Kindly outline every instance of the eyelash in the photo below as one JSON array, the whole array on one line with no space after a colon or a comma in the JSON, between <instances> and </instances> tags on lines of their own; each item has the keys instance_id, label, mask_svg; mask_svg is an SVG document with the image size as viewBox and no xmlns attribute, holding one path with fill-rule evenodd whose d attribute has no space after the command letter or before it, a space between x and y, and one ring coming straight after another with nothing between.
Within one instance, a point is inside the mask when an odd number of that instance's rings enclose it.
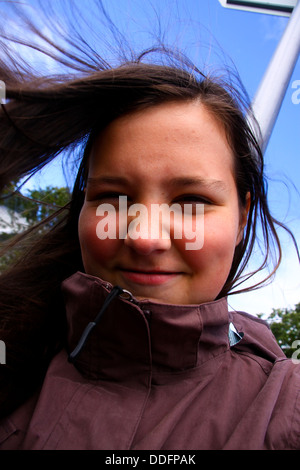
<instances>
[{"instance_id":1,"label":"eyelash","mask_svg":"<svg viewBox=\"0 0 300 470\"><path fill-rule=\"evenodd\" d=\"M191 202L197 203L208 204L212 204L212 201L202 196L192 195L183 195L185 196L181 196L174 201L177 202L179 201L184 203L186 201L187 203L193 201Z\"/></svg>"},{"instance_id":2,"label":"eyelash","mask_svg":"<svg viewBox=\"0 0 300 470\"><path fill-rule=\"evenodd\" d=\"M193 203L212 204L212 201L202 196L194 195L183 195L176 198L171 202L174 203ZM108 192L97 194L93 199L100 201L106 199L117 199L121 196L126 196L127 200L131 201L131 198L127 195L123 193L119 192L115 191L117 192Z\"/></svg>"}]
</instances>

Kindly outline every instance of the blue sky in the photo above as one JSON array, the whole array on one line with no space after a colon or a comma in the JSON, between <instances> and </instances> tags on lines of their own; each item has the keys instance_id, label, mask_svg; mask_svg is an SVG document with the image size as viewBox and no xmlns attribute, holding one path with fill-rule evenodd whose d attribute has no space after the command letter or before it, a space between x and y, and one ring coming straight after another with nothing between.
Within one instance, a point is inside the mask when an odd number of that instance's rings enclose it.
<instances>
[{"instance_id":1,"label":"blue sky","mask_svg":"<svg viewBox=\"0 0 300 470\"><path fill-rule=\"evenodd\" d=\"M160 28L164 33L165 42L183 49L197 66L206 70L221 70L224 64L231 67L235 66L251 99L253 98L273 53L288 22L288 18L226 9L221 6L218 0L104 0L103 3L112 19L136 49L148 48L153 42L155 34ZM265 155L266 171L269 181L269 200L273 215L286 222L293 230L300 245L300 196L297 192L300 186L300 105L292 103L292 96L295 91L292 87L293 82L300 79L300 58L294 71ZM282 234L284 253L284 261L272 287L268 287L255 292L229 298L233 308L242 309L254 314L262 312L268 313L274 308L293 307L300 299L300 269L290 240ZM78 3L87 23L82 25L82 33L85 38L92 41L91 31L92 27L99 29L99 23L95 18L94 0L85 0ZM65 181L59 175L59 169L46 169L30 184L41 185L52 184L65 186ZM36 7L36 0L26 0L24 3ZM67 5L72 0L62 0L54 3ZM34 10L38 22L38 10ZM43 23L46 30L48 23Z\"/></svg>"}]
</instances>

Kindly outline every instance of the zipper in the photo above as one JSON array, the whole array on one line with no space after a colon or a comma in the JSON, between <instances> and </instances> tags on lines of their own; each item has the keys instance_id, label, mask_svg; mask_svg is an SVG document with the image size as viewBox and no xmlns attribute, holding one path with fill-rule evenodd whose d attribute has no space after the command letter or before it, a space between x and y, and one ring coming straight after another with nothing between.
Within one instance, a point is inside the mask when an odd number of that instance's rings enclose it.
<instances>
[{"instance_id":1,"label":"zipper","mask_svg":"<svg viewBox=\"0 0 300 470\"><path fill-rule=\"evenodd\" d=\"M123 293L123 289L118 286L114 286L111 291L106 298L99 312L93 321L88 323L81 336L77 345L73 351L69 354L68 359L69 362L74 363L76 358L80 353L86 342L91 332L95 326L99 323L100 319L107 308L114 298L118 296Z\"/></svg>"},{"instance_id":2,"label":"zipper","mask_svg":"<svg viewBox=\"0 0 300 470\"><path fill-rule=\"evenodd\" d=\"M74 363L84 346L91 332L94 328L99 322L103 314L110 304L116 297L120 297L121 299L126 300L138 306L143 312L149 322L151 314L150 310L144 309L142 304L136 300L130 291L124 289L117 285L113 287L109 284L106 284L106 288L111 290L105 300L100 310L94 320L88 323L83 332L76 346L73 351L69 354L68 359L69 362Z\"/></svg>"}]
</instances>

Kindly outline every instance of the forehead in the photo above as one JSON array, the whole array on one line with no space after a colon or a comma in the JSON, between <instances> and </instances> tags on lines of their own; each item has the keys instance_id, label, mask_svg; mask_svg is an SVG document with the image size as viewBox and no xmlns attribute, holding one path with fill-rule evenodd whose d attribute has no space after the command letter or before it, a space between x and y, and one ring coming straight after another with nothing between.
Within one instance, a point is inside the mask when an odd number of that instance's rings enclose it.
<instances>
[{"instance_id":1,"label":"forehead","mask_svg":"<svg viewBox=\"0 0 300 470\"><path fill-rule=\"evenodd\" d=\"M113 172L114 174L131 171L137 174L147 174L149 179L154 173L156 178L163 172L174 176L185 171L189 168L196 172L200 171L205 178L205 173L222 173L222 168L232 171L233 167L233 155L227 140L224 128L206 107L197 101L180 103L167 103L159 105L118 118L108 125L106 129L101 132L95 141L90 155L89 172L93 176L100 176L103 171Z\"/></svg>"}]
</instances>

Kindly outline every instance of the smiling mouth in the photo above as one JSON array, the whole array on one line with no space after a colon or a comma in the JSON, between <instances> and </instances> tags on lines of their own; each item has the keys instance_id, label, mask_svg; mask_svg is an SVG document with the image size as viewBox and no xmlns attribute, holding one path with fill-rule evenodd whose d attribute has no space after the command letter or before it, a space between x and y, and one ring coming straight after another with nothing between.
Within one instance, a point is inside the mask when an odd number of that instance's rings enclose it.
<instances>
[{"instance_id":1,"label":"smiling mouth","mask_svg":"<svg viewBox=\"0 0 300 470\"><path fill-rule=\"evenodd\" d=\"M173 272L149 270L150 271L134 270L121 268L120 270L123 277L127 280L137 284L148 285L160 285L165 283L173 279L182 274L181 272Z\"/></svg>"}]
</instances>

